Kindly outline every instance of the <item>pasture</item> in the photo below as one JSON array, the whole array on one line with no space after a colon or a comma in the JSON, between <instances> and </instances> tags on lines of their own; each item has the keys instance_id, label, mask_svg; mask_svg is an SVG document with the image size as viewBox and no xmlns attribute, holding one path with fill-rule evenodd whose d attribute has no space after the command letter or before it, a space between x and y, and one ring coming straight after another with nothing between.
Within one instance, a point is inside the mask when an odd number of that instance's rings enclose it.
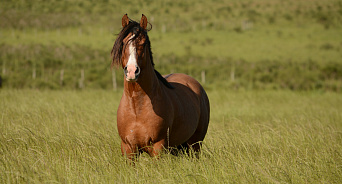
<instances>
[{"instance_id":1,"label":"pasture","mask_svg":"<svg viewBox=\"0 0 342 184\"><path fill-rule=\"evenodd\" d=\"M0 2L0 67L3 86L7 88L70 89L77 89L81 86L93 89L112 89L112 74L110 70L110 52L115 39L121 28L121 17L126 13L134 20L139 20L143 12L153 26L149 34L157 70L164 74L172 72L186 73L200 80L202 70L206 72L207 87L214 88L221 86L227 89L235 88L252 89L274 89L342 91L342 65L341 60L342 40L341 31L342 3L338 0L323 1L319 0L292 0L284 1L280 0L240 1L225 0L195 1L176 1L170 0L158 2L135 0L124 3L113 0L95 1L91 0L81 1L76 0L43 2L39 1L16 1L9 0ZM122 86L122 75L116 75L118 86ZM79 85L82 71L84 71L84 85ZM226 82L234 72L235 78L231 82Z\"/></svg>"},{"instance_id":2,"label":"pasture","mask_svg":"<svg viewBox=\"0 0 342 184\"><path fill-rule=\"evenodd\" d=\"M0 183L342 183L342 177L342 33L342 2L338 0L260 0L256 1L210 0L203 1L193 0L183 1L167 0L158 2L142 0L119 1L113 0L24 1L2 0L0 4L0 71L2 86L0 90ZM203 150L198 160L187 155L173 156L165 152L158 160L143 154L133 167L121 156L120 141L116 125L116 112L122 92L123 82L123 70L110 70L110 52L121 25L121 17L126 13L134 20L139 20L143 12L154 27L149 33L156 69L162 74L185 73L199 80L207 91L211 106L211 115L208 133L203 143ZM113 90L113 81L117 81L117 91ZM201 77L205 74L206 81Z\"/></svg>"},{"instance_id":3,"label":"pasture","mask_svg":"<svg viewBox=\"0 0 342 184\"><path fill-rule=\"evenodd\" d=\"M342 96L336 93L277 91L246 91L242 90L236 91L208 90L212 110L209 130L204 142L203 150L199 159L192 158L185 155L177 157L165 153L158 161L144 153L134 167L129 165L121 155L119 138L116 127L116 111L122 91L114 92L107 90L60 91L42 90L4 90L0 92L0 110L1 114L0 125L0 183L169 183L331 183L340 183L342 179L342 123Z\"/></svg>"}]
</instances>

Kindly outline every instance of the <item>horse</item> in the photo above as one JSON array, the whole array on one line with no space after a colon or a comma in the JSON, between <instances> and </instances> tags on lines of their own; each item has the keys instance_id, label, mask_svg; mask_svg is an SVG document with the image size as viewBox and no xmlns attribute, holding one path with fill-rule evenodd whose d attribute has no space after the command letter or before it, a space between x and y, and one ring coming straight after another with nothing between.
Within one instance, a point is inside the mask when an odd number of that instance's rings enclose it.
<instances>
[{"instance_id":1,"label":"horse","mask_svg":"<svg viewBox=\"0 0 342 184\"><path fill-rule=\"evenodd\" d=\"M122 155L132 160L141 153L146 152L152 157L159 156L162 151L166 149L181 147L193 150L196 154L199 152L202 146L202 142L206 135L209 123L210 113L209 99L203 87L193 78L185 74L177 73L170 74L166 76L162 76L154 67L150 41L147 33L148 31L147 26L148 22L146 17L143 13L139 23L132 20L125 14L122 18L122 28L115 41L111 52L112 58L112 66L122 67L124 71L124 87L122 96L117 111L117 127L119 135L121 139L121 149Z\"/></svg>"}]
</instances>

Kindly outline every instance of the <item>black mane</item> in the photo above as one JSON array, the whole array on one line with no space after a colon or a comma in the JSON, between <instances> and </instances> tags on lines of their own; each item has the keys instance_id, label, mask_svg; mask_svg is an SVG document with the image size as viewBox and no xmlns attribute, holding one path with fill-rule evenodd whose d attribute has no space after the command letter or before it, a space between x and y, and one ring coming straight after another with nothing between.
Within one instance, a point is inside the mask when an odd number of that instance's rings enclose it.
<instances>
[{"instance_id":1,"label":"black mane","mask_svg":"<svg viewBox=\"0 0 342 184\"><path fill-rule=\"evenodd\" d=\"M145 47L147 46L149 52L150 58L151 63L153 67L154 68L154 65L151 48L151 44L149 38L147 34L147 30L143 29L138 22L134 21L130 19L128 25L122 28L116 39L111 52L112 57L112 62L111 66L118 66L122 65L122 50L123 52L125 46L123 43L124 38L126 38L129 33L134 32L136 36L135 36L130 40L134 41L140 34L144 34L146 39L144 46ZM175 88L159 73L159 72L154 69L156 76L164 85L171 89Z\"/></svg>"},{"instance_id":2,"label":"black mane","mask_svg":"<svg viewBox=\"0 0 342 184\"><path fill-rule=\"evenodd\" d=\"M147 32L141 28L139 23L135 21L131 20L130 20L128 25L122 28L116 39L111 52L113 58L112 59L112 67L116 65L117 66L123 65L122 64L122 59L121 61L122 56L122 52L125 46L123 43L124 38L126 38L129 33L133 32L133 30L138 32L138 34L143 33L141 34L145 34L146 38L146 45L148 41L149 43L149 39L147 35ZM133 41L139 36L136 36L132 38L132 42ZM152 61L151 60L152 64L154 67L153 59Z\"/></svg>"}]
</instances>

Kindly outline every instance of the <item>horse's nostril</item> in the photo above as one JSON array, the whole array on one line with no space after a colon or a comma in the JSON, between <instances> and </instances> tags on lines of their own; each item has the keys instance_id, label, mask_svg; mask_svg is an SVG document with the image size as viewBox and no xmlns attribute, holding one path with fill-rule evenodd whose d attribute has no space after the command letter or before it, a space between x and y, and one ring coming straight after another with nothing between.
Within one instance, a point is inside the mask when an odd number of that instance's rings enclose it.
<instances>
[{"instance_id":1,"label":"horse's nostril","mask_svg":"<svg viewBox=\"0 0 342 184\"><path fill-rule=\"evenodd\" d=\"M127 66L125 66L124 69L124 74L127 78L127 72L128 74L127 70Z\"/></svg>"},{"instance_id":2,"label":"horse's nostril","mask_svg":"<svg viewBox=\"0 0 342 184\"><path fill-rule=\"evenodd\" d=\"M135 74L138 75L140 74L140 67L136 67L136 69Z\"/></svg>"}]
</instances>

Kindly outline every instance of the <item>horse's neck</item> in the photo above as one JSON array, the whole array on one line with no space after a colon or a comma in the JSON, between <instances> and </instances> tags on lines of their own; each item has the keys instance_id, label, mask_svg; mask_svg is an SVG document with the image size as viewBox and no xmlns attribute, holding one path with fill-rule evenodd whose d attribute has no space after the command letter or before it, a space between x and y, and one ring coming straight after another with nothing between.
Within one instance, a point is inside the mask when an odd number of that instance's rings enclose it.
<instances>
[{"instance_id":1,"label":"horse's neck","mask_svg":"<svg viewBox=\"0 0 342 184\"><path fill-rule=\"evenodd\" d=\"M148 98L152 98L158 94L159 94L160 88L161 86L152 66L152 65L142 71L139 77L137 82L131 82L125 81L124 87L124 91L125 95L129 98L136 99L150 97Z\"/></svg>"}]
</instances>

